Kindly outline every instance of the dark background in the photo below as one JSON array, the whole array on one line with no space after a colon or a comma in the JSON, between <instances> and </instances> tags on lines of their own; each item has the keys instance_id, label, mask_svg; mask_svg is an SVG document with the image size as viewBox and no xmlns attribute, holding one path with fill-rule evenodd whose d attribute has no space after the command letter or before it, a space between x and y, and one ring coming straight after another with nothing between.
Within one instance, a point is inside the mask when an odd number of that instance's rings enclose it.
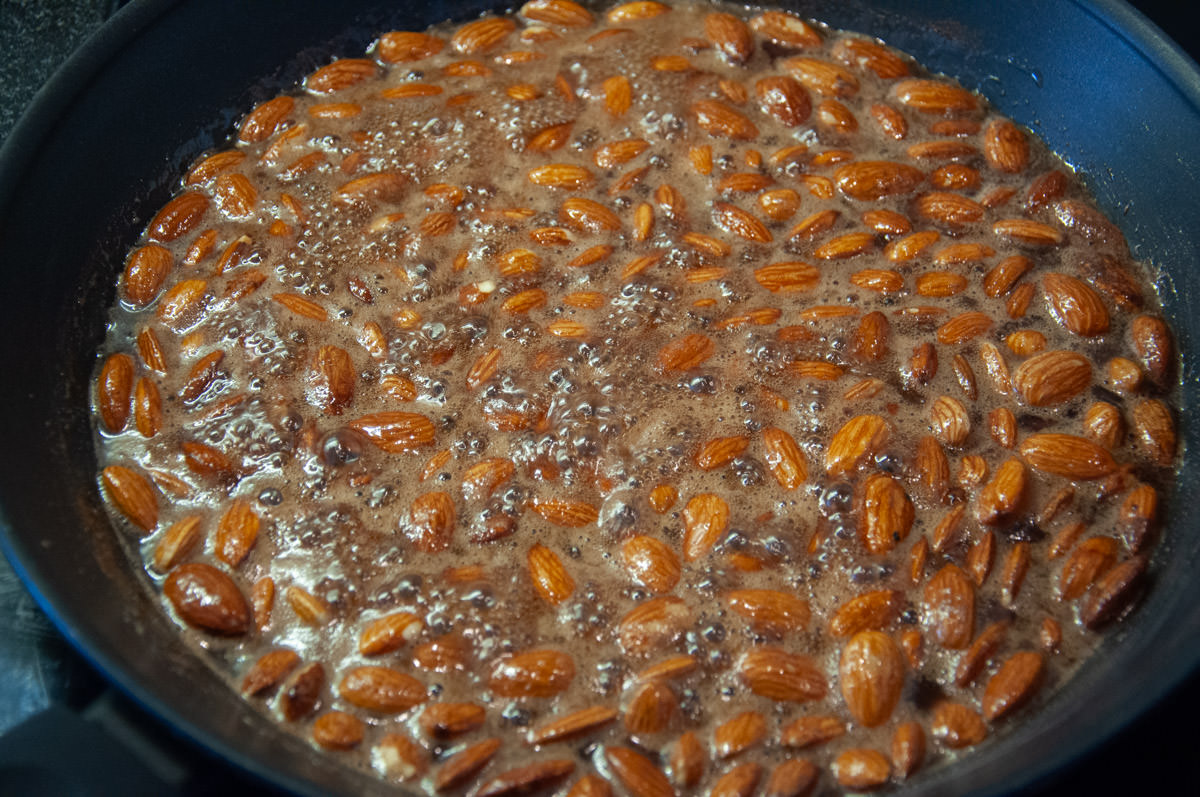
<instances>
[{"instance_id":1,"label":"dark background","mask_svg":"<svg viewBox=\"0 0 1200 797\"><path fill-rule=\"evenodd\" d=\"M158 795L262 792L262 788L220 765L161 727L157 721L112 692L51 626L0 556L0 794ZM1110 741L1036 792L1040 794L1141 794L1149 791L1165 795L1200 793L1193 762L1200 736L1200 678L1200 674ZM106 19L125 2L121 0L0 0L0 143L8 135L42 83ZM1200 60L1200 27L1193 4L1176 0L1145 0L1133 3L1196 60ZM47 746L47 772L16 770L7 765L29 747ZM109 737L131 738L143 755L126 759L119 746L108 744L90 732L101 725ZM86 772L72 787L68 775ZM1029 3L1030 13L1036 13L1037 3Z\"/></svg>"}]
</instances>

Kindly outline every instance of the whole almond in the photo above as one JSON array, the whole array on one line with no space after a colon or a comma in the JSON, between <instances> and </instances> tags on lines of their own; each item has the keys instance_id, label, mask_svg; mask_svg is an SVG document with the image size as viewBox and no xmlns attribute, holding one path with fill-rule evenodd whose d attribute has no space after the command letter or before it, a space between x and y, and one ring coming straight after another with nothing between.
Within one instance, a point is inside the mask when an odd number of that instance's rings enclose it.
<instances>
[{"instance_id":1,"label":"whole almond","mask_svg":"<svg viewBox=\"0 0 1200 797\"><path fill-rule=\"evenodd\" d=\"M983 715L990 722L1007 715L1027 702L1036 692L1041 682L1044 663L1043 655L1034 651L1020 651L1009 657L987 684L982 700Z\"/></svg>"},{"instance_id":2,"label":"whole almond","mask_svg":"<svg viewBox=\"0 0 1200 797\"><path fill-rule=\"evenodd\" d=\"M907 538L914 521L914 507L899 481L885 473L874 473L868 477L862 489L861 510L860 539L868 552L876 555L888 553L900 542Z\"/></svg>"},{"instance_id":3,"label":"whole almond","mask_svg":"<svg viewBox=\"0 0 1200 797\"><path fill-rule=\"evenodd\" d=\"M339 415L353 398L356 373L354 365L349 355L345 350L333 345L321 346L310 365L307 386L307 397L310 404L330 414Z\"/></svg>"},{"instance_id":4,"label":"whole almond","mask_svg":"<svg viewBox=\"0 0 1200 797\"><path fill-rule=\"evenodd\" d=\"M663 593L671 591L679 581L682 572L679 558L667 543L655 538L644 535L638 535L627 540L622 546L622 557L627 571L635 582L657 593Z\"/></svg>"},{"instance_id":5,"label":"whole almond","mask_svg":"<svg viewBox=\"0 0 1200 797\"><path fill-rule=\"evenodd\" d=\"M978 713L966 705L945 700L939 703L934 707L931 733L950 749L959 749L975 745L983 741L987 735L987 727Z\"/></svg>"},{"instance_id":6,"label":"whole almond","mask_svg":"<svg viewBox=\"0 0 1200 797\"><path fill-rule=\"evenodd\" d=\"M117 433L124 430L130 414L133 389L134 363L132 357L123 353L116 353L109 356L102 367L97 384L97 403L100 416L105 428L110 432Z\"/></svg>"},{"instance_id":7,"label":"whole almond","mask_svg":"<svg viewBox=\"0 0 1200 797\"><path fill-rule=\"evenodd\" d=\"M489 678L489 687L495 693L503 697L552 697L566 690L574 678L576 671L574 660L569 654L557 650L543 649L521 652L502 657L492 666Z\"/></svg>"},{"instance_id":8,"label":"whole almond","mask_svg":"<svg viewBox=\"0 0 1200 797\"><path fill-rule=\"evenodd\" d=\"M833 762L832 769L839 785L854 791L864 791L876 789L886 784L890 776L891 766L888 758L877 750L866 748L853 748L841 752Z\"/></svg>"},{"instance_id":9,"label":"whole almond","mask_svg":"<svg viewBox=\"0 0 1200 797\"><path fill-rule=\"evenodd\" d=\"M338 687L338 692L343 699L361 708L380 713L398 713L406 711L427 700L427 691L423 684L411 676L387 667L369 665L352 668L343 677Z\"/></svg>"},{"instance_id":10,"label":"whole almond","mask_svg":"<svg viewBox=\"0 0 1200 797\"><path fill-rule=\"evenodd\" d=\"M445 739L465 734L482 726L486 719L486 712L483 707L470 703L439 703L428 703L421 713L418 722L426 734L432 738Z\"/></svg>"},{"instance_id":11,"label":"whole almond","mask_svg":"<svg viewBox=\"0 0 1200 797\"><path fill-rule=\"evenodd\" d=\"M528 567L531 579L538 594L550 605L557 606L569 598L575 590L575 583L558 556L549 548L540 544L535 544L530 549L527 556Z\"/></svg>"},{"instance_id":12,"label":"whole almond","mask_svg":"<svg viewBox=\"0 0 1200 797\"><path fill-rule=\"evenodd\" d=\"M754 41L747 24L734 15L722 12L714 12L706 15L704 19L704 30L709 41L734 63L741 64L747 61L754 52Z\"/></svg>"},{"instance_id":13,"label":"whole almond","mask_svg":"<svg viewBox=\"0 0 1200 797\"><path fill-rule=\"evenodd\" d=\"M807 657L790 653L780 648L767 646L749 650L740 657L736 667L740 681L756 695L783 702L806 702L823 698L828 689L825 677L813 661Z\"/></svg>"},{"instance_id":14,"label":"whole almond","mask_svg":"<svg viewBox=\"0 0 1200 797\"><path fill-rule=\"evenodd\" d=\"M678 712L679 706L678 697L669 684L659 681L651 681L638 686L625 709L624 724L630 734L655 734L665 731Z\"/></svg>"},{"instance_id":15,"label":"whole almond","mask_svg":"<svg viewBox=\"0 0 1200 797\"><path fill-rule=\"evenodd\" d=\"M902 651L888 634L878 631L862 631L855 635L842 651L839 667L840 686L847 708L856 721L867 727L875 727L887 721L898 702L904 685L905 664Z\"/></svg>"},{"instance_id":16,"label":"whole almond","mask_svg":"<svg viewBox=\"0 0 1200 797\"><path fill-rule=\"evenodd\" d=\"M846 422L831 438L825 457L825 469L832 478L855 470L867 459L880 451L886 443L891 434L891 424L882 416L866 414L857 416Z\"/></svg>"},{"instance_id":17,"label":"whole almond","mask_svg":"<svg viewBox=\"0 0 1200 797\"><path fill-rule=\"evenodd\" d=\"M695 561L705 556L726 533L729 527L729 505L723 498L714 494L700 494L689 500L683 512L684 533L683 544L683 559L687 562Z\"/></svg>"},{"instance_id":18,"label":"whole almond","mask_svg":"<svg viewBox=\"0 0 1200 797\"><path fill-rule=\"evenodd\" d=\"M1043 433L1029 436L1019 446L1020 455L1031 467L1044 472L1075 479L1098 479L1117 471L1117 465L1111 454L1107 450L1084 438L1060 433Z\"/></svg>"},{"instance_id":19,"label":"whole almond","mask_svg":"<svg viewBox=\"0 0 1200 797\"><path fill-rule=\"evenodd\" d=\"M565 780L576 768L575 762L568 759L555 759L535 762L504 771L488 779L473 792L474 797L512 797L540 792L551 788Z\"/></svg>"},{"instance_id":20,"label":"whole almond","mask_svg":"<svg viewBox=\"0 0 1200 797\"><path fill-rule=\"evenodd\" d=\"M1055 319L1070 332L1083 337L1091 337L1102 334L1109 329L1109 314L1100 296L1095 290L1076 278L1060 273L1050 273L1043 277L1042 283L1048 308Z\"/></svg>"},{"instance_id":21,"label":"whole almond","mask_svg":"<svg viewBox=\"0 0 1200 797\"><path fill-rule=\"evenodd\" d=\"M250 610L245 598L233 580L221 570L205 563L188 563L177 567L169 573L163 585L163 592L180 618L193 627L221 635L235 636L245 634L250 626Z\"/></svg>"},{"instance_id":22,"label":"whole almond","mask_svg":"<svg viewBox=\"0 0 1200 797\"><path fill-rule=\"evenodd\" d=\"M838 168L834 173L834 180L840 190L853 199L864 201L874 201L890 196L903 195L911 192L924 180L924 174L918 169L910 165L891 161L853 161Z\"/></svg>"},{"instance_id":23,"label":"whole almond","mask_svg":"<svg viewBox=\"0 0 1200 797\"><path fill-rule=\"evenodd\" d=\"M974 631L975 615L975 588L970 578L955 564L947 564L932 577L925 587L923 598L923 621L934 640L944 647L950 649L964 649L970 642Z\"/></svg>"},{"instance_id":24,"label":"whole almond","mask_svg":"<svg viewBox=\"0 0 1200 797\"><path fill-rule=\"evenodd\" d=\"M830 633L836 636L852 636L867 630L882 630L892 623L898 617L904 606L903 593L896 590L885 589L864 593L848 600L839 607L830 620Z\"/></svg>"},{"instance_id":25,"label":"whole almond","mask_svg":"<svg viewBox=\"0 0 1200 797\"><path fill-rule=\"evenodd\" d=\"M807 121L811 114L812 108L811 101L804 87L796 80L787 76L781 75L761 78L755 84L755 92L762 110L773 117L782 124L789 127L796 127Z\"/></svg>"},{"instance_id":26,"label":"whole almond","mask_svg":"<svg viewBox=\"0 0 1200 797\"><path fill-rule=\"evenodd\" d=\"M924 731L920 724L914 721L899 724L893 733L891 745L891 754L893 765L898 775L905 778L909 777L917 771L924 761L926 744Z\"/></svg>"},{"instance_id":27,"label":"whole almond","mask_svg":"<svg viewBox=\"0 0 1200 797\"><path fill-rule=\"evenodd\" d=\"M778 636L790 632L804 630L811 616L808 601L783 591L766 589L740 589L725 593L724 602L732 612L746 619L756 632Z\"/></svg>"},{"instance_id":28,"label":"whole almond","mask_svg":"<svg viewBox=\"0 0 1200 797\"><path fill-rule=\"evenodd\" d=\"M676 792L662 770L648 757L629 748L616 746L606 746L604 752L605 758L612 772L629 793L634 797L675 797Z\"/></svg>"},{"instance_id":29,"label":"whole almond","mask_svg":"<svg viewBox=\"0 0 1200 797\"><path fill-rule=\"evenodd\" d=\"M109 498L120 512L135 526L144 531L150 531L157 525L158 513L158 492L148 478L137 471L127 467L118 465L110 465L101 472L101 482Z\"/></svg>"},{"instance_id":30,"label":"whole almond","mask_svg":"<svg viewBox=\"0 0 1200 797\"><path fill-rule=\"evenodd\" d=\"M688 628L693 620L692 611L680 597L662 596L642 602L627 613L617 624L616 632L621 648L628 654L636 656L646 656L671 644Z\"/></svg>"},{"instance_id":31,"label":"whole almond","mask_svg":"<svg viewBox=\"0 0 1200 797\"><path fill-rule=\"evenodd\" d=\"M1157 399L1145 399L1135 404L1131 412L1133 429L1137 435L1143 452L1150 461L1161 466L1169 466L1174 462L1178 445L1174 421L1170 410L1165 403Z\"/></svg>"},{"instance_id":32,"label":"whole almond","mask_svg":"<svg viewBox=\"0 0 1200 797\"><path fill-rule=\"evenodd\" d=\"M1024 362L1013 375L1012 383L1028 404L1035 406L1050 406L1066 402L1082 392L1091 384L1092 374L1091 363L1087 358L1073 351L1056 350L1035 355Z\"/></svg>"},{"instance_id":33,"label":"whole almond","mask_svg":"<svg viewBox=\"0 0 1200 797\"><path fill-rule=\"evenodd\" d=\"M990 524L999 522L1009 517L1018 510L1025 495L1026 477L1026 467L1019 459L1009 459L1000 465L992 478L979 493L976 510L976 515L980 522Z\"/></svg>"}]
</instances>

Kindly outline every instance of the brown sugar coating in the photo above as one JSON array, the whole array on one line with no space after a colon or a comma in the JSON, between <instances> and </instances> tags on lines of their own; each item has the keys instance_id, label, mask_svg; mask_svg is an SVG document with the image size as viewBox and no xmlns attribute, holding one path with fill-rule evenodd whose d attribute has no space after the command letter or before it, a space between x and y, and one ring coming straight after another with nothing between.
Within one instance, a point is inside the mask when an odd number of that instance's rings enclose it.
<instances>
[{"instance_id":1,"label":"brown sugar coating","mask_svg":"<svg viewBox=\"0 0 1200 797\"><path fill-rule=\"evenodd\" d=\"M102 489L183 631L252 703L328 752L430 793L731 793L807 794L896 784L983 741L1068 678L1137 595L1175 453L1173 337L1121 235L1040 142L967 91L874 40L771 11L637 1L594 13L565 0L531 0L518 15L380 37L365 57L336 60L246 116L231 147L200 159L128 257L95 390Z\"/></svg>"}]
</instances>

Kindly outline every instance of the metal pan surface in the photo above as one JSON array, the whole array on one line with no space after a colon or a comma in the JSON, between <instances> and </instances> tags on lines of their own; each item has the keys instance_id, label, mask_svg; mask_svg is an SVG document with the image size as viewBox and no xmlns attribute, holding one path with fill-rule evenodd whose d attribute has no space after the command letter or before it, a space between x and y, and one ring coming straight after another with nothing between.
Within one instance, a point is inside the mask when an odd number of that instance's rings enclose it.
<instances>
[{"instance_id":1,"label":"metal pan surface","mask_svg":"<svg viewBox=\"0 0 1200 797\"><path fill-rule=\"evenodd\" d=\"M124 8L44 88L0 154L0 410L0 543L55 625L113 682L182 733L271 784L299 793L383 793L384 786L325 757L246 706L187 648L130 567L97 499L89 412L89 383L123 254L196 154L223 142L238 114L338 54L360 54L375 30L418 29L449 16L466 20L497 4L474 0L430 6L405 0L143 1ZM1131 8L1114 0L1059 0L1030 6L1027 2L812 2L787 4L803 15L873 34L985 94L1000 110L1030 127L1085 175L1100 204L1120 224L1137 256L1162 268L1162 295L1184 353L1182 433L1187 450L1196 449L1197 428L1186 414L1200 397L1195 368L1187 354L1200 339L1200 317L1191 309L1200 289L1200 135L1200 70ZM1133 621L1117 631L1090 664L1036 716L956 765L918 778L905 790L925 794L998 794L1037 784L1105 739L1166 694L1200 664L1200 580L1191 577L1200 554L1200 522L1187 511L1200 479L1200 460L1184 455L1166 537L1154 557L1152 590Z\"/></svg>"}]
</instances>

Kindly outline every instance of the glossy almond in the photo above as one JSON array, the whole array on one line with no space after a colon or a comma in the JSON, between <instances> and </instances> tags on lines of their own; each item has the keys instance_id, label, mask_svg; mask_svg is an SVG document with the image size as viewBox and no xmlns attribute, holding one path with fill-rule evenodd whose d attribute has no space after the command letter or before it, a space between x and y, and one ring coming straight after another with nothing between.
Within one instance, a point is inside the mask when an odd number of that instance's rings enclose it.
<instances>
[{"instance_id":1,"label":"glossy almond","mask_svg":"<svg viewBox=\"0 0 1200 797\"><path fill-rule=\"evenodd\" d=\"M1019 450L1022 457L1031 467L1044 472L1075 479L1099 479L1112 473L1119 467L1109 452L1086 438L1060 433L1042 433L1029 436L1019 444Z\"/></svg>"},{"instance_id":2,"label":"glossy almond","mask_svg":"<svg viewBox=\"0 0 1200 797\"><path fill-rule=\"evenodd\" d=\"M816 664L806 656L791 653L779 647L764 646L749 650L740 657L736 666L739 679L753 693L772 700L783 702L806 702L823 698L828 690L826 679Z\"/></svg>"},{"instance_id":3,"label":"glossy almond","mask_svg":"<svg viewBox=\"0 0 1200 797\"><path fill-rule=\"evenodd\" d=\"M231 636L241 635L249 631L251 615L249 607L243 594L231 578L222 571L210 565L202 563L188 563L177 567L169 573L163 585L163 592L180 618L193 627L216 634Z\"/></svg>"},{"instance_id":4,"label":"glossy almond","mask_svg":"<svg viewBox=\"0 0 1200 797\"><path fill-rule=\"evenodd\" d=\"M878 555L888 553L908 536L914 521L914 507L900 482L886 473L874 473L867 478L862 488L859 535L864 546L869 553Z\"/></svg>"},{"instance_id":5,"label":"glossy almond","mask_svg":"<svg viewBox=\"0 0 1200 797\"><path fill-rule=\"evenodd\" d=\"M542 544L536 544L529 549L527 556L529 574L535 589L544 601L553 606L557 606L570 598L575 589L575 583L560 559L552 550Z\"/></svg>"},{"instance_id":6,"label":"glossy almond","mask_svg":"<svg viewBox=\"0 0 1200 797\"><path fill-rule=\"evenodd\" d=\"M879 452L887 442L891 433L891 423L879 415L865 414L854 417L845 423L831 438L825 456L825 469L832 478L855 470L869 458Z\"/></svg>"},{"instance_id":7,"label":"glossy almond","mask_svg":"<svg viewBox=\"0 0 1200 797\"><path fill-rule=\"evenodd\" d=\"M718 495L705 493L695 496L689 500L683 512L684 535L683 542L683 559L687 562L695 561L705 556L724 535L728 530L730 509L728 503Z\"/></svg>"},{"instance_id":8,"label":"glossy almond","mask_svg":"<svg viewBox=\"0 0 1200 797\"><path fill-rule=\"evenodd\" d=\"M874 201L890 196L903 195L911 192L924 180L924 175L919 169L904 163L889 161L853 161L838 168L834 173L834 179L839 189L849 197L862 201Z\"/></svg>"},{"instance_id":9,"label":"glossy almond","mask_svg":"<svg viewBox=\"0 0 1200 797\"><path fill-rule=\"evenodd\" d=\"M839 684L848 710L857 722L867 727L875 727L887 721L899 701L905 678L904 657L899 647L888 634L878 631L861 631L851 638L842 652L839 667Z\"/></svg>"},{"instance_id":10,"label":"glossy almond","mask_svg":"<svg viewBox=\"0 0 1200 797\"><path fill-rule=\"evenodd\" d=\"M567 653L549 649L541 649L517 653L502 657L490 668L489 687L495 693L503 697L552 697L564 691L575 677L576 670L573 658Z\"/></svg>"},{"instance_id":11,"label":"glossy almond","mask_svg":"<svg viewBox=\"0 0 1200 797\"><path fill-rule=\"evenodd\" d=\"M1036 692L1041 683L1044 664L1043 654L1033 651L1019 651L1008 658L989 681L985 689L982 700L983 715L989 722L1003 717L1025 704Z\"/></svg>"},{"instance_id":12,"label":"glossy almond","mask_svg":"<svg viewBox=\"0 0 1200 797\"><path fill-rule=\"evenodd\" d=\"M616 625L616 635L621 648L629 655L646 656L659 651L674 643L690 625L695 617L683 599L671 596L662 596L641 602L623 616Z\"/></svg>"},{"instance_id":13,"label":"glossy almond","mask_svg":"<svg viewBox=\"0 0 1200 797\"><path fill-rule=\"evenodd\" d=\"M962 569L953 564L947 564L932 577L925 587L922 603L923 621L932 638L947 649L961 649L968 646L974 633L975 617L975 587L971 580Z\"/></svg>"},{"instance_id":14,"label":"glossy almond","mask_svg":"<svg viewBox=\"0 0 1200 797\"><path fill-rule=\"evenodd\" d=\"M626 570L635 582L657 593L665 593L671 591L679 581L682 571L679 558L668 544L656 538L644 535L638 535L627 540L622 546L622 557Z\"/></svg>"},{"instance_id":15,"label":"glossy almond","mask_svg":"<svg viewBox=\"0 0 1200 797\"><path fill-rule=\"evenodd\" d=\"M661 769L648 757L629 748L617 746L605 746L604 751L605 759L610 769L632 797L675 797L675 790Z\"/></svg>"},{"instance_id":16,"label":"glossy almond","mask_svg":"<svg viewBox=\"0 0 1200 797\"><path fill-rule=\"evenodd\" d=\"M1042 283L1047 306L1051 314L1061 325L1074 334L1084 337L1092 337L1105 333L1109 328L1109 314L1099 294L1083 282L1071 276L1059 273L1051 273L1043 276Z\"/></svg>"},{"instance_id":17,"label":"glossy almond","mask_svg":"<svg viewBox=\"0 0 1200 797\"><path fill-rule=\"evenodd\" d=\"M133 524L144 531L150 531L156 526L158 518L158 492L148 478L139 472L128 467L117 465L110 465L101 472L101 482L109 498L120 512Z\"/></svg>"},{"instance_id":18,"label":"glossy almond","mask_svg":"<svg viewBox=\"0 0 1200 797\"><path fill-rule=\"evenodd\" d=\"M807 601L799 597L779 590L763 589L740 589L724 593L724 603L733 613L746 619L751 627L760 633L775 635L782 635L790 632L802 630L807 626L810 616L810 609Z\"/></svg>"},{"instance_id":19,"label":"glossy almond","mask_svg":"<svg viewBox=\"0 0 1200 797\"><path fill-rule=\"evenodd\" d=\"M1092 372L1090 360L1077 352L1061 350L1056 350L1034 355L1021 364L1013 375L1013 385L1027 402L1034 406L1050 406L1063 403L1078 395L1091 384Z\"/></svg>"}]
</instances>

